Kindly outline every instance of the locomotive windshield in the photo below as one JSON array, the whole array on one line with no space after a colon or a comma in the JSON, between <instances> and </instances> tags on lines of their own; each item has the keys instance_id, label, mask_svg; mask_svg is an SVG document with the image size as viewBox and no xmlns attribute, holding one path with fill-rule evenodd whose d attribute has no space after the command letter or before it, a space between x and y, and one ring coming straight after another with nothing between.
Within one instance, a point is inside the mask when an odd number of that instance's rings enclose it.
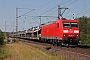
<instances>
[{"instance_id":1,"label":"locomotive windshield","mask_svg":"<svg viewBox=\"0 0 90 60\"><path fill-rule=\"evenodd\" d=\"M78 23L74 23L70 22L72 23L68 22L64 22L63 25L63 27L67 28L71 28L69 27L74 28L78 28Z\"/></svg>"},{"instance_id":2,"label":"locomotive windshield","mask_svg":"<svg viewBox=\"0 0 90 60\"><path fill-rule=\"evenodd\" d=\"M78 23L71 23L71 27L74 28L78 28Z\"/></svg>"},{"instance_id":3,"label":"locomotive windshield","mask_svg":"<svg viewBox=\"0 0 90 60\"><path fill-rule=\"evenodd\" d=\"M63 22L63 26L66 27L70 27L70 23L65 22L64 24Z\"/></svg>"}]
</instances>

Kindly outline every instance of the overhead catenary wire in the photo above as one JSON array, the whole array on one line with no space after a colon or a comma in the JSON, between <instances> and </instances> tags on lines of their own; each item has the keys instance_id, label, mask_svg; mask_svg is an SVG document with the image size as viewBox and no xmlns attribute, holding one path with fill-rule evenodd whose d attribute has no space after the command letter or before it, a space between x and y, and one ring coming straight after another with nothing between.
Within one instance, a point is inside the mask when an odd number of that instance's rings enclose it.
<instances>
[{"instance_id":1,"label":"overhead catenary wire","mask_svg":"<svg viewBox=\"0 0 90 60\"><path fill-rule=\"evenodd\" d=\"M42 7L47 5L53 1L54 0L50 0L50 1L41 6L35 9L38 9L42 8Z\"/></svg>"},{"instance_id":2,"label":"overhead catenary wire","mask_svg":"<svg viewBox=\"0 0 90 60\"><path fill-rule=\"evenodd\" d=\"M71 1L71 0L69 0L63 3L61 5L68 3L69 1ZM47 13L49 11L57 7L57 6L53 7L53 8L47 11L45 13ZM34 16L33 20L36 17ZM38 16L38 17L41 17L41 16ZM43 14L45 14L43 13ZM44 17L46 17L44 16ZM42 14L41 14L42 15ZM43 17L43 16L42 17Z\"/></svg>"},{"instance_id":3,"label":"overhead catenary wire","mask_svg":"<svg viewBox=\"0 0 90 60\"><path fill-rule=\"evenodd\" d=\"M35 11L37 11L43 7L47 5L52 2L54 1L52 0L50 0L50 1L46 3L39 7L35 8ZM33 19L36 18L35 16ZM30 15L29 13L28 17Z\"/></svg>"},{"instance_id":4,"label":"overhead catenary wire","mask_svg":"<svg viewBox=\"0 0 90 60\"><path fill-rule=\"evenodd\" d=\"M42 15L56 8L58 6L56 6L47 11L41 14ZM69 0L61 4L62 5L67 3L71 1L72 0ZM52 1L54 0L52 0L47 3L47 4L51 2ZM46 5L45 3L43 6ZM63 2L63 1L62 0L62 2ZM42 7L42 6L41 5L41 7Z\"/></svg>"},{"instance_id":5,"label":"overhead catenary wire","mask_svg":"<svg viewBox=\"0 0 90 60\"><path fill-rule=\"evenodd\" d=\"M78 9L78 11L76 11L76 13L74 15L80 15L83 14L89 10L84 10L84 11L81 10L85 9L89 7L90 3L89 4L85 3L84 5L81 5L82 8L81 9ZM73 15L70 15L65 17L72 17ZM75 8L76 10L77 8ZM80 6L79 6L80 7Z\"/></svg>"},{"instance_id":6,"label":"overhead catenary wire","mask_svg":"<svg viewBox=\"0 0 90 60\"><path fill-rule=\"evenodd\" d=\"M54 7L49 10L41 14L42 15L45 13L46 13L53 9L57 7L56 5L55 7ZM67 3L71 1L72 0L69 0L61 4L62 5ZM42 7L47 4L51 2L52 1L54 0L52 0L47 3L41 6ZM79 0L76 0L74 1L69 4L67 5L69 5ZM55 12L56 12L56 11L55 10ZM50 14L49 13L49 15L50 15Z\"/></svg>"},{"instance_id":7,"label":"overhead catenary wire","mask_svg":"<svg viewBox=\"0 0 90 60\"><path fill-rule=\"evenodd\" d=\"M58 7L56 6L52 8L41 14L41 15L45 14L50 11ZM72 0L69 0L61 4L59 5L62 5L67 3Z\"/></svg>"},{"instance_id":8,"label":"overhead catenary wire","mask_svg":"<svg viewBox=\"0 0 90 60\"><path fill-rule=\"evenodd\" d=\"M36 9L32 9L32 10L25 13L19 16L18 18L27 14L35 10Z\"/></svg>"},{"instance_id":9,"label":"overhead catenary wire","mask_svg":"<svg viewBox=\"0 0 90 60\"><path fill-rule=\"evenodd\" d=\"M76 0L72 2L65 6L65 7L70 5L78 1L79 0ZM58 10L54 11L53 12L48 15L50 15L56 12Z\"/></svg>"},{"instance_id":10,"label":"overhead catenary wire","mask_svg":"<svg viewBox=\"0 0 90 60\"><path fill-rule=\"evenodd\" d=\"M78 1L79 0L76 0L66 5L65 7L70 5Z\"/></svg>"},{"instance_id":11,"label":"overhead catenary wire","mask_svg":"<svg viewBox=\"0 0 90 60\"><path fill-rule=\"evenodd\" d=\"M75 11L79 9L80 12L82 9L85 9L80 7L84 7L85 6L86 9L86 6L85 5L87 5L87 3L83 4L79 6L74 8L74 9L71 10L71 9L68 11L68 13L72 12L72 11ZM90 2L87 2L90 3ZM76 13L74 12L74 13ZM81 8L81 9L80 8Z\"/></svg>"},{"instance_id":12,"label":"overhead catenary wire","mask_svg":"<svg viewBox=\"0 0 90 60\"><path fill-rule=\"evenodd\" d=\"M88 11L83 11L76 14L77 16L82 14L84 17L84 14L89 13L90 13L90 10L86 10Z\"/></svg>"},{"instance_id":13,"label":"overhead catenary wire","mask_svg":"<svg viewBox=\"0 0 90 60\"><path fill-rule=\"evenodd\" d=\"M54 1L52 0L50 0L50 1L44 4L39 7L35 8L35 11L38 11L39 10L43 7L47 5L52 2ZM35 12L35 13L36 13L37 12ZM29 15L30 15L30 14L29 13Z\"/></svg>"},{"instance_id":14,"label":"overhead catenary wire","mask_svg":"<svg viewBox=\"0 0 90 60\"><path fill-rule=\"evenodd\" d=\"M83 7L89 3L90 3L90 2L86 3L76 7L73 7L75 8L67 12L73 11L78 9L76 8L80 8Z\"/></svg>"},{"instance_id":15,"label":"overhead catenary wire","mask_svg":"<svg viewBox=\"0 0 90 60\"><path fill-rule=\"evenodd\" d=\"M68 11L68 13L72 11L77 11L72 14L77 15L83 14L85 12L83 11L82 10L83 10L87 11L85 10L88 6L89 8L90 2L86 2L88 3L85 3L79 6L74 8L74 9ZM71 14L71 15L67 16L66 17L66 18L74 16ZM81 14L81 11L83 12ZM79 12L80 14L78 14ZM86 14L84 14L84 15L85 15Z\"/></svg>"},{"instance_id":16,"label":"overhead catenary wire","mask_svg":"<svg viewBox=\"0 0 90 60\"><path fill-rule=\"evenodd\" d=\"M45 6L53 1L54 0L50 0L50 1L46 3L41 6L36 8L36 9L24 8L17 8L20 9L30 9L32 11L29 11L24 14L23 14L20 16L19 17L23 16L35 10L42 8L44 6Z\"/></svg>"},{"instance_id":17,"label":"overhead catenary wire","mask_svg":"<svg viewBox=\"0 0 90 60\"><path fill-rule=\"evenodd\" d=\"M81 15L82 14L89 13L90 10L86 10L88 11L83 11L73 14L76 15ZM67 17L67 18L70 17L74 16L72 15L68 16Z\"/></svg>"}]
</instances>

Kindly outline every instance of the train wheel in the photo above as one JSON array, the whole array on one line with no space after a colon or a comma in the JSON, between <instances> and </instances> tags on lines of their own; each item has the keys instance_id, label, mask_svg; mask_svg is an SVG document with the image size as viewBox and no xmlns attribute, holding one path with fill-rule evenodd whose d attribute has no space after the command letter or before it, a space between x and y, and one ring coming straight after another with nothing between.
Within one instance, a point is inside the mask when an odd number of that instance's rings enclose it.
<instances>
[{"instance_id":1,"label":"train wheel","mask_svg":"<svg viewBox=\"0 0 90 60\"><path fill-rule=\"evenodd\" d=\"M57 41L57 46L58 48L59 44Z\"/></svg>"},{"instance_id":2,"label":"train wheel","mask_svg":"<svg viewBox=\"0 0 90 60\"><path fill-rule=\"evenodd\" d=\"M52 43L54 47L55 43L55 40L53 39L52 41L54 42Z\"/></svg>"},{"instance_id":3,"label":"train wheel","mask_svg":"<svg viewBox=\"0 0 90 60\"><path fill-rule=\"evenodd\" d=\"M45 40L44 38L42 42L43 42L44 44Z\"/></svg>"},{"instance_id":4,"label":"train wheel","mask_svg":"<svg viewBox=\"0 0 90 60\"><path fill-rule=\"evenodd\" d=\"M47 39L45 39L45 43L47 43Z\"/></svg>"},{"instance_id":5,"label":"train wheel","mask_svg":"<svg viewBox=\"0 0 90 60\"><path fill-rule=\"evenodd\" d=\"M58 46L62 46L60 42L59 41Z\"/></svg>"},{"instance_id":6,"label":"train wheel","mask_svg":"<svg viewBox=\"0 0 90 60\"><path fill-rule=\"evenodd\" d=\"M53 40L52 39L50 43L53 44Z\"/></svg>"},{"instance_id":7,"label":"train wheel","mask_svg":"<svg viewBox=\"0 0 90 60\"><path fill-rule=\"evenodd\" d=\"M61 47L65 45L64 44L63 42L60 42L60 45Z\"/></svg>"},{"instance_id":8,"label":"train wheel","mask_svg":"<svg viewBox=\"0 0 90 60\"><path fill-rule=\"evenodd\" d=\"M41 42L42 40L43 39L38 40Z\"/></svg>"},{"instance_id":9,"label":"train wheel","mask_svg":"<svg viewBox=\"0 0 90 60\"><path fill-rule=\"evenodd\" d=\"M48 40L48 44L50 44L50 40Z\"/></svg>"}]
</instances>

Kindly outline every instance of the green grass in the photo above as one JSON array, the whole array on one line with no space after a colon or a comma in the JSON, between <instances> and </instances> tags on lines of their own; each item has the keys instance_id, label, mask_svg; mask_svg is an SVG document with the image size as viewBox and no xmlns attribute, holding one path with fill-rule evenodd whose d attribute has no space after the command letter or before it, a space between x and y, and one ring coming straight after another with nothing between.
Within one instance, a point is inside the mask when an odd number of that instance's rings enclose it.
<instances>
[{"instance_id":1,"label":"green grass","mask_svg":"<svg viewBox=\"0 0 90 60\"><path fill-rule=\"evenodd\" d=\"M3 46L0 46L0 59L9 60L17 60L15 56L15 53L18 54L19 59L22 60L77 60L74 58L70 59L70 58L60 55L59 55L55 53L48 52L48 51L42 48L35 47L22 44L17 43L13 43L11 44L7 44ZM13 48L14 48L14 49L13 50Z\"/></svg>"},{"instance_id":2,"label":"green grass","mask_svg":"<svg viewBox=\"0 0 90 60\"><path fill-rule=\"evenodd\" d=\"M4 46L0 46L0 59L3 59L11 56L11 54L12 53L8 52L9 51L9 47L5 45Z\"/></svg>"}]
</instances>

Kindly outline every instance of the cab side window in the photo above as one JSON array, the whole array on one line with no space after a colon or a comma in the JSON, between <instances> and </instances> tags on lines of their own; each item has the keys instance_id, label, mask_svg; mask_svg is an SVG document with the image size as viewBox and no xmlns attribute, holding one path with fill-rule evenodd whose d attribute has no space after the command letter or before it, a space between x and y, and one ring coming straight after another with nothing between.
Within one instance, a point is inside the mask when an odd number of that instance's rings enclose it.
<instances>
[{"instance_id":1,"label":"cab side window","mask_svg":"<svg viewBox=\"0 0 90 60\"><path fill-rule=\"evenodd\" d=\"M59 23L57 23L57 27L59 28Z\"/></svg>"}]
</instances>

